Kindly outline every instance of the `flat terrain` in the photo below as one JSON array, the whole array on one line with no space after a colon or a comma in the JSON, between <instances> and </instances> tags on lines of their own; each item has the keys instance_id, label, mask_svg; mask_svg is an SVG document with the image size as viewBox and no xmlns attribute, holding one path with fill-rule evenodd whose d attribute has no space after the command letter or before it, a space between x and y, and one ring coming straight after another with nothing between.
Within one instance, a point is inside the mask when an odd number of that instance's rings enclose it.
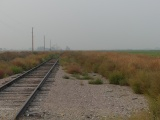
<instances>
[{"instance_id":1,"label":"flat terrain","mask_svg":"<svg viewBox=\"0 0 160 120\"><path fill-rule=\"evenodd\" d=\"M116 52L124 52L132 54L136 54L139 55L137 54L142 55L146 55L154 57L160 57L160 50L121 50Z\"/></svg>"},{"instance_id":2,"label":"flat terrain","mask_svg":"<svg viewBox=\"0 0 160 120\"><path fill-rule=\"evenodd\" d=\"M67 74L63 71L61 67L60 68L55 77L55 81L49 93L45 99L44 101L45 101L41 106L41 110L44 111L44 115L40 117L42 117L42 119L59 120L91 120L89 119L95 120L99 120L112 118L115 119L116 117L123 116L129 116L134 112L142 111L143 110L147 109L147 103L145 99L142 95L138 95L134 94L130 88L128 87L112 85L107 83L102 85L94 85L88 84L88 81L86 80L67 79L63 79L63 76ZM30 117L27 118L31 119Z\"/></svg>"},{"instance_id":3,"label":"flat terrain","mask_svg":"<svg viewBox=\"0 0 160 120\"><path fill-rule=\"evenodd\" d=\"M107 83L100 85L94 85L88 84L88 80L77 80L70 77L72 79L64 79L63 76L66 75L70 75L66 73L65 73L61 66L56 74L55 79L49 93L47 95L42 101L40 105L40 110L37 110L36 114L34 115L30 115L27 117L22 118L25 120L39 119L54 120L105 120L119 118L119 116L130 116L132 113L148 109L147 106L147 102L145 98L141 95L134 94L130 88L125 86L120 86L112 85ZM94 77L101 77L99 76L95 74Z\"/></svg>"}]
</instances>

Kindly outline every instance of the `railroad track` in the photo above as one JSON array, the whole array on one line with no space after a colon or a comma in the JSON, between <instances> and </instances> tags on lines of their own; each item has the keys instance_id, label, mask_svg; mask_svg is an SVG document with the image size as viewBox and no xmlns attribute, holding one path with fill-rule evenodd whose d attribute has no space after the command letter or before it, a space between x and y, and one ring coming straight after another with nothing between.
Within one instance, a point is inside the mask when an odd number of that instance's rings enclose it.
<instances>
[{"instance_id":1,"label":"railroad track","mask_svg":"<svg viewBox=\"0 0 160 120\"><path fill-rule=\"evenodd\" d=\"M51 82L49 78L51 75L53 70L55 69L58 62L58 60L53 59L39 65L23 74L9 82L4 84L3 86L0 86L0 119L14 120L18 120L21 115L25 113L25 112L31 104L37 94L41 91L42 87L47 79L50 85L50 81ZM44 89L44 91L47 91L47 89ZM8 116L7 117L7 118L4 117Z\"/></svg>"}]
</instances>

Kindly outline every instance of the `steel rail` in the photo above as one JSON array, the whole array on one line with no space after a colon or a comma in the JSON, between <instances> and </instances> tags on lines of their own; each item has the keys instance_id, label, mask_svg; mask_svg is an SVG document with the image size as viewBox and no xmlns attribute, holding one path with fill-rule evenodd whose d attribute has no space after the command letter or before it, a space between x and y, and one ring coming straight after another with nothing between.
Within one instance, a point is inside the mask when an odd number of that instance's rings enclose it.
<instances>
[{"instance_id":1,"label":"steel rail","mask_svg":"<svg viewBox=\"0 0 160 120\"><path fill-rule=\"evenodd\" d=\"M21 114L22 115L24 113L29 105L35 97L37 95L38 91L40 91L41 88L49 76L52 71L55 67L59 60L59 58L50 69L39 84L31 94L23 105L17 113L14 119L14 120L18 120Z\"/></svg>"},{"instance_id":2,"label":"steel rail","mask_svg":"<svg viewBox=\"0 0 160 120\"><path fill-rule=\"evenodd\" d=\"M21 75L15 78L11 81L8 82L1 86L0 87L0 93L2 91L13 84L14 83L26 75L27 75L31 72L35 70L44 64L52 59L52 58L42 63L31 69L27 71Z\"/></svg>"}]
</instances>

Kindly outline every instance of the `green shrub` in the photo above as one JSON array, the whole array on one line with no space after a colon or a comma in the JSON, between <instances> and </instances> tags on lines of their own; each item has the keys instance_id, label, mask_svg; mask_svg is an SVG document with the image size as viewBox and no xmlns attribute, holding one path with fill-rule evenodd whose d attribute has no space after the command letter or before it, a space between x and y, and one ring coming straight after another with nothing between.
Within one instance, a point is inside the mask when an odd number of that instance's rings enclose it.
<instances>
[{"instance_id":1,"label":"green shrub","mask_svg":"<svg viewBox=\"0 0 160 120\"><path fill-rule=\"evenodd\" d=\"M150 77L148 81L147 80L145 84L150 83L147 88L148 88L148 91L150 92L148 92L150 96L154 97L153 98L160 94L160 76L159 71L157 71L153 73L150 75Z\"/></svg>"},{"instance_id":2,"label":"green shrub","mask_svg":"<svg viewBox=\"0 0 160 120\"><path fill-rule=\"evenodd\" d=\"M88 81L89 84L103 84L103 81L102 80L97 78L98 79Z\"/></svg>"},{"instance_id":3,"label":"green shrub","mask_svg":"<svg viewBox=\"0 0 160 120\"><path fill-rule=\"evenodd\" d=\"M151 98L149 99L150 105L149 103L150 107L149 105L150 109L150 110L152 117L153 120L160 120L160 95L158 96L156 97L158 98Z\"/></svg>"},{"instance_id":4,"label":"green shrub","mask_svg":"<svg viewBox=\"0 0 160 120\"><path fill-rule=\"evenodd\" d=\"M0 79L4 77L4 73L1 69L0 72Z\"/></svg>"},{"instance_id":5,"label":"green shrub","mask_svg":"<svg viewBox=\"0 0 160 120\"><path fill-rule=\"evenodd\" d=\"M15 75L16 74L21 73L23 70L21 67L13 66L12 65L11 69Z\"/></svg>"},{"instance_id":6,"label":"green shrub","mask_svg":"<svg viewBox=\"0 0 160 120\"><path fill-rule=\"evenodd\" d=\"M84 74L73 74L72 76L76 78L76 79L83 80L88 80L93 78L91 77L86 73L82 73Z\"/></svg>"},{"instance_id":7,"label":"green shrub","mask_svg":"<svg viewBox=\"0 0 160 120\"><path fill-rule=\"evenodd\" d=\"M80 80L81 79L82 79L81 75L79 74L72 74L73 78L74 76L75 78Z\"/></svg>"},{"instance_id":8,"label":"green shrub","mask_svg":"<svg viewBox=\"0 0 160 120\"><path fill-rule=\"evenodd\" d=\"M110 84L123 85L127 85L128 84L125 78L124 74L119 71L113 71L111 74L110 72L109 79Z\"/></svg>"},{"instance_id":9,"label":"green shrub","mask_svg":"<svg viewBox=\"0 0 160 120\"><path fill-rule=\"evenodd\" d=\"M89 73L83 73L82 75L82 79L87 80L92 79L92 77L87 74Z\"/></svg>"},{"instance_id":10,"label":"green shrub","mask_svg":"<svg viewBox=\"0 0 160 120\"><path fill-rule=\"evenodd\" d=\"M129 83L135 93L139 94L143 94L144 93L148 94L149 90L151 85L150 86L150 81L153 80L153 76L152 78L153 74L151 72L141 71L137 71L137 72L133 78L130 78Z\"/></svg>"},{"instance_id":11,"label":"green shrub","mask_svg":"<svg viewBox=\"0 0 160 120\"><path fill-rule=\"evenodd\" d=\"M141 87L139 83L135 83L132 87L133 91L137 94L142 94L143 93L141 89Z\"/></svg>"}]
</instances>

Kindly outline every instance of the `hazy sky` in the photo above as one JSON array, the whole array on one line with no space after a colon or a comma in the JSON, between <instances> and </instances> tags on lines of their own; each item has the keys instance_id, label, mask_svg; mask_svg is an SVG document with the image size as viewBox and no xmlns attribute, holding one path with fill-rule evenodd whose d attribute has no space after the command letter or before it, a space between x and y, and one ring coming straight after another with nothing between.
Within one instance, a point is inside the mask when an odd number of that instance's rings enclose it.
<instances>
[{"instance_id":1,"label":"hazy sky","mask_svg":"<svg viewBox=\"0 0 160 120\"><path fill-rule=\"evenodd\" d=\"M52 45L58 44L63 50L67 45L72 49L81 49L88 50L92 49L96 50L113 49L140 49L160 47L160 0L0 0L0 48L15 49L26 49L31 48L31 30L34 26L34 40L35 47L43 46L43 36L46 35L46 46L50 47L49 46L50 40L52 40Z\"/></svg>"}]
</instances>

